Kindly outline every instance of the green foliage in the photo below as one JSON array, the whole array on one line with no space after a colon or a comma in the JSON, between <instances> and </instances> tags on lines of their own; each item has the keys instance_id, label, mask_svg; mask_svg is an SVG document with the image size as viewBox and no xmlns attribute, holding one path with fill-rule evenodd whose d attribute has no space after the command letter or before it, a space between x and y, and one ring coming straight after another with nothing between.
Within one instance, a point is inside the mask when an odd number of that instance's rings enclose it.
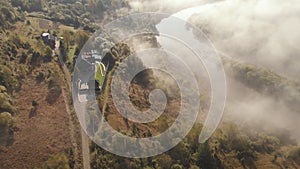
<instances>
[{"instance_id":1,"label":"green foliage","mask_svg":"<svg viewBox=\"0 0 300 169\"><path fill-rule=\"evenodd\" d=\"M43 56L43 61L46 62L51 62L52 58L52 54L53 54L52 50L49 46L45 46L47 47L43 48L44 58Z\"/></svg>"},{"instance_id":2,"label":"green foliage","mask_svg":"<svg viewBox=\"0 0 300 169\"><path fill-rule=\"evenodd\" d=\"M169 152L169 153L173 160L180 162L180 164L185 165L183 166L188 167L190 162L191 154L187 144L186 144L182 142L180 142L177 146L173 148L173 150Z\"/></svg>"},{"instance_id":3,"label":"green foliage","mask_svg":"<svg viewBox=\"0 0 300 169\"><path fill-rule=\"evenodd\" d=\"M9 41L8 39L9 43L12 43L11 46L17 46L15 47L19 48L23 47L23 43L19 35L15 34L10 34L9 37Z\"/></svg>"},{"instance_id":4,"label":"green foliage","mask_svg":"<svg viewBox=\"0 0 300 169\"><path fill-rule=\"evenodd\" d=\"M161 167L163 169L169 169L171 166L173 161L171 157L169 155L165 154L160 154L162 155L157 156L156 161L159 167Z\"/></svg>"},{"instance_id":5,"label":"green foliage","mask_svg":"<svg viewBox=\"0 0 300 169\"><path fill-rule=\"evenodd\" d=\"M70 169L69 164L69 160L67 155L63 153L57 153L59 154L52 155L45 163L42 168L43 169Z\"/></svg>"},{"instance_id":6,"label":"green foliage","mask_svg":"<svg viewBox=\"0 0 300 169\"><path fill-rule=\"evenodd\" d=\"M300 160L300 147L298 146L299 147L295 147L288 152L287 156L288 158L293 160L298 161Z\"/></svg>"},{"instance_id":7,"label":"green foliage","mask_svg":"<svg viewBox=\"0 0 300 169\"><path fill-rule=\"evenodd\" d=\"M103 0L89 0L88 3L88 9L91 13L96 15L100 17L103 17L103 13L105 9L104 5L102 1Z\"/></svg>"},{"instance_id":8,"label":"green foliage","mask_svg":"<svg viewBox=\"0 0 300 169\"><path fill-rule=\"evenodd\" d=\"M249 145L248 140L249 140L248 136L242 133L235 124L231 123L225 127L224 128L223 133L223 137L219 138L220 148L228 152L231 151L243 151L249 148Z\"/></svg>"},{"instance_id":9,"label":"green foliage","mask_svg":"<svg viewBox=\"0 0 300 169\"><path fill-rule=\"evenodd\" d=\"M36 101L32 101L32 105L31 109L29 113L29 118L31 118L37 115L38 103Z\"/></svg>"},{"instance_id":10,"label":"green foliage","mask_svg":"<svg viewBox=\"0 0 300 169\"><path fill-rule=\"evenodd\" d=\"M13 88L16 84L16 80L13 75L13 73L10 68L5 65L0 64L0 85L2 85L6 87L9 91L12 91Z\"/></svg>"},{"instance_id":11,"label":"green foliage","mask_svg":"<svg viewBox=\"0 0 300 169\"><path fill-rule=\"evenodd\" d=\"M290 131L286 129L278 128L276 130L275 128L273 132L269 132L268 134L276 138L280 144L281 145L286 145L290 144L294 145L298 142L293 138L291 137L292 135Z\"/></svg>"},{"instance_id":12,"label":"green foliage","mask_svg":"<svg viewBox=\"0 0 300 169\"><path fill-rule=\"evenodd\" d=\"M274 136L262 135L256 140L254 140L250 142L250 145L255 151L262 152L272 153L273 152L277 149L278 149L280 144L280 140Z\"/></svg>"},{"instance_id":13,"label":"green foliage","mask_svg":"<svg viewBox=\"0 0 300 169\"><path fill-rule=\"evenodd\" d=\"M68 53L69 49L68 48L65 40L62 40L60 44L59 51L60 49L60 54L62 57L63 62L66 62L67 60Z\"/></svg>"},{"instance_id":14,"label":"green foliage","mask_svg":"<svg viewBox=\"0 0 300 169\"><path fill-rule=\"evenodd\" d=\"M82 48L86 42L89 38L89 36L86 32L82 31L77 31L75 35L75 42L79 49L83 49Z\"/></svg>"},{"instance_id":15,"label":"green foliage","mask_svg":"<svg viewBox=\"0 0 300 169\"><path fill-rule=\"evenodd\" d=\"M37 11L42 11L45 5L45 1L43 0L15 0L11 1L12 5L16 7L21 7L22 10L30 12Z\"/></svg>"},{"instance_id":16,"label":"green foliage","mask_svg":"<svg viewBox=\"0 0 300 169\"><path fill-rule=\"evenodd\" d=\"M255 90L261 93L269 95L276 98L279 98L287 103L288 106L293 110L298 111L299 109L298 103L300 102L300 98L298 97L300 93L300 86L298 82L294 80L283 77L268 69L259 67L251 64L240 63L231 61L229 65L233 71L235 78L240 81L246 86Z\"/></svg>"},{"instance_id":17,"label":"green foliage","mask_svg":"<svg viewBox=\"0 0 300 169\"><path fill-rule=\"evenodd\" d=\"M13 105L12 103L12 99L10 97L6 92L6 88L5 87L0 85L0 112L6 111L12 114L16 113L16 109Z\"/></svg>"},{"instance_id":18,"label":"green foliage","mask_svg":"<svg viewBox=\"0 0 300 169\"><path fill-rule=\"evenodd\" d=\"M4 112L0 114L0 127L3 128L9 128L13 126L13 120L11 114L7 112Z\"/></svg>"},{"instance_id":19,"label":"green foliage","mask_svg":"<svg viewBox=\"0 0 300 169\"><path fill-rule=\"evenodd\" d=\"M102 83L103 85L104 76L105 78L105 73L106 69L104 65L104 67L100 65L96 65L96 67L95 80L98 80L101 86ZM102 71L103 75L101 73Z\"/></svg>"},{"instance_id":20,"label":"green foliage","mask_svg":"<svg viewBox=\"0 0 300 169\"><path fill-rule=\"evenodd\" d=\"M181 165L179 164L175 164L173 165L172 165L171 169L183 169L185 168Z\"/></svg>"},{"instance_id":21,"label":"green foliage","mask_svg":"<svg viewBox=\"0 0 300 169\"><path fill-rule=\"evenodd\" d=\"M19 62L21 64L25 64L27 59L27 57L28 55L24 53L26 52L22 52Z\"/></svg>"},{"instance_id":22,"label":"green foliage","mask_svg":"<svg viewBox=\"0 0 300 169\"><path fill-rule=\"evenodd\" d=\"M204 142L206 143L200 144L200 145L195 155L196 157L196 164L202 168L209 169L213 169L217 168L216 164L211 152L210 146L208 141Z\"/></svg>"},{"instance_id":23,"label":"green foliage","mask_svg":"<svg viewBox=\"0 0 300 169\"><path fill-rule=\"evenodd\" d=\"M39 72L37 76L36 75L36 79L37 83L42 83L40 82L44 81L45 77L43 72Z\"/></svg>"},{"instance_id":24,"label":"green foliage","mask_svg":"<svg viewBox=\"0 0 300 169\"><path fill-rule=\"evenodd\" d=\"M13 140L13 119L10 113L6 112L2 112L4 113L0 113L0 134L1 132L0 139L0 146L5 146L10 145Z\"/></svg>"},{"instance_id":25,"label":"green foliage","mask_svg":"<svg viewBox=\"0 0 300 169\"><path fill-rule=\"evenodd\" d=\"M34 99L32 102L32 106L35 107L39 105Z\"/></svg>"},{"instance_id":26,"label":"green foliage","mask_svg":"<svg viewBox=\"0 0 300 169\"><path fill-rule=\"evenodd\" d=\"M48 93L46 97L46 101L50 104L54 104L55 102L60 96L62 92L61 86L62 80L61 73L59 67L57 65L53 65L53 69L50 76L48 83L48 89L49 89Z\"/></svg>"},{"instance_id":27,"label":"green foliage","mask_svg":"<svg viewBox=\"0 0 300 169\"><path fill-rule=\"evenodd\" d=\"M199 167L195 165L191 165L189 169L201 169Z\"/></svg>"},{"instance_id":28,"label":"green foliage","mask_svg":"<svg viewBox=\"0 0 300 169\"><path fill-rule=\"evenodd\" d=\"M34 51L31 57L30 61L30 65L35 66L33 67L38 66L39 66L41 62L41 60L42 58L40 53L35 51Z\"/></svg>"},{"instance_id":29,"label":"green foliage","mask_svg":"<svg viewBox=\"0 0 300 169\"><path fill-rule=\"evenodd\" d=\"M6 29L11 28L16 21L19 20L21 15L12 7L8 0L1 0L0 3L0 28L2 28Z\"/></svg>"},{"instance_id":30,"label":"green foliage","mask_svg":"<svg viewBox=\"0 0 300 169\"><path fill-rule=\"evenodd\" d=\"M16 112L16 109L13 105L12 107L12 102L9 96L5 93L0 93L0 110L3 111L7 111L13 114Z\"/></svg>"}]
</instances>

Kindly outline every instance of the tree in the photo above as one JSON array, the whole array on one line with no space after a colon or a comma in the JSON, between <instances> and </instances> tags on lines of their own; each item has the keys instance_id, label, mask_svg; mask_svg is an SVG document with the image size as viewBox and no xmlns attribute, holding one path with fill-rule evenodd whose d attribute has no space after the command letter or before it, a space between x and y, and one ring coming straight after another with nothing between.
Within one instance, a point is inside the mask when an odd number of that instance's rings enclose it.
<instances>
[{"instance_id":1,"label":"tree","mask_svg":"<svg viewBox=\"0 0 300 169\"><path fill-rule=\"evenodd\" d=\"M172 159L169 155L165 154L162 154L158 156L156 161L157 161L159 167L161 167L163 169L169 169L171 167L172 163Z\"/></svg>"},{"instance_id":2,"label":"tree","mask_svg":"<svg viewBox=\"0 0 300 169\"><path fill-rule=\"evenodd\" d=\"M190 161L190 156L191 152L190 154L188 147L187 149L187 145L183 142L180 142L177 146L172 149L173 150L169 152L171 153L169 153L173 160L177 161L181 161L179 162L186 167L188 167L190 162L189 159Z\"/></svg>"},{"instance_id":3,"label":"tree","mask_svg":"<svg viewBox=\"0 0 300 169\"><path fill-rule=\"evenodd\" d=\"M33 52L32 56L30 60L30 65L34 66L34 67L39 65L40 63L41 58L41 54L38 52Z\"/></svg>"},{"instance_id":4,"label":"tree","mask_svg":"<svg viewBox=\"0 0 300 169\"><path fill-rule=\"evenodd\" d=\"M65 45L66 49L69 49L71 39L71 35L69 31L64 30L62 36L66 45L66 47Z\"/></svg>"},{"instance_id":5,"label":"tree","mask_svg":"<svg viewBox=\"0 0 300 169\"><path fill-rule=\"evenodd\" d=\"M66 62L67 58L68 48L66 48L66 45L64 40L61 40L60 43L60 47L59 48L60 54L61 56L63 61Z\"/></svg>"},{"instance_id":6,"label":"tree","mask_svg":"<svg viewBox=\"0 0 300 169\"><path fill-rule=\"evenodd\" d=\"M201 169L199 167L195 165L191 165L189 169Z\"/></svg>"},{"instance_id":7,"label":"tree","mask_svg":"<svg viewBox=\"0 0 300 169\"><path fill-rule=\"evenodd\" d=\"M52 59L52 53L53 55L52 49L48 46L47 45L44 49L44 55L45 53L43 60L45 62L50 62Z\"/></svg>"},{"instance_id":8,"label":"tree","mask_svg":"<svg viewBox=\"0 0 300 169\"><path fill-rule=\"evenodd\" d=\"M89 38L89 36L86 32L82 31L77 31L75 35L75 42L79 49L81 50L84 45Z\"/></svg>"},{"instance_id":9,"label":"tree","mask_svg":"<svg viewBox=\"0 0 300 169\"><path fill-rule=\"evenodd\" d=\"M43 168L49 168L66 169L70 169L69 164L69 160L67 156L63 153L59 153L59 154L52 155L45 163Z\"/></svg>"},{"instance_id":10,"label":"tree","mask_svg":"<svg viewBox=\"0 0 300 169\"><path fill-rule=\"evenodd\" d=\"M88 8L91 13L96 15L97 16L101 18L103 17L103 13L105 10L105 8L102 2L102 0L89 0L88 4Z\"/></svg>"},{"instance_id":11,"label":"tree","mask_svg":"<svg viewBox=\"0 0 300 169\"><path fill-rule=\"evenodd\" d=\"M184 167L182 165L178 164L173 164L175 165L172 165L171 169L183 169Z\"/></svg>"},{"instance_id":12,"label":"tree","mask_svg":"<svg viewBox=\"0 0 300 169\"><path fill-rule=\"evenodd\" d=\"M16 85L16 81L13 75L13 73L10 68L5 65L0 64L0 85L6 86L5 87L8 91L9 93L12 92L14 85L15 83Z\"/></svg>"},{"instance_id":13,"label":"tree","mask_svg":"<svg viewBox=\"0 0 300 169\"><path fill-rule=\"evenodd\" d=\"M200 144L196 153L196 164L202 168L209 169L215 169L217 168L215 162L215 161L212 155L208 141L204 142L206 143Z\"/></svg>"},{"instance_id":14,"label":"tree","mask_svg":"<svg viewBox=\"0 0 300 169\"><path fill-rule=\"evenodd\" d=\"M31 118L35 116L36 116L37 112L38 104L34 99L32 102L32 106L29 114L29 118Z\"/></svg>"},{"instance_id":15,"label":"tree","mask_svg":"<svg viewBox=\"0 0 300 169\"><path fill-rule=\"evenodd\" d=\"M12 131L13 124L13 120L11 114L7 112L4 112L0 114L0 134L1 132L0 139L0 146L6 146L10 144L10 143L13 139L13 129Z\"/></svg>"}]
</instances>

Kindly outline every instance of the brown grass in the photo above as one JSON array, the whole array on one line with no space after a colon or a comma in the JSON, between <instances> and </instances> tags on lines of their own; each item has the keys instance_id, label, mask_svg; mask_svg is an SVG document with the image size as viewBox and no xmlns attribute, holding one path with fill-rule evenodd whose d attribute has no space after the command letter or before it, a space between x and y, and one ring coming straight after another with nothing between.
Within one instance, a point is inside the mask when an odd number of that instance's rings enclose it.
<instances>
[{"instance_id":1,"label":"brown grass","mask_svg":"<svg viewBox=\"0 0 300 169\"><path fill-rule=\"evenodd\" d=\"M51 106L46 100L46 96L48 92L48 87L46 83L36 84L34 77L29 77L30 79L26 80L22 87L21 91L15 95L15 100L19 111L15 116L16 129L14 136L15 141L12 146L8 147L5 153L0 153L0 168L15 169L21 169L32 168L36 166L40 166L53 154L61 152L71 147L69 127L69 119L62 96L57 99L54 106ZM32 106L31 104L34 99L38 104L35 116L30 118L29 117Z\"/></svg>"}]
</instances>

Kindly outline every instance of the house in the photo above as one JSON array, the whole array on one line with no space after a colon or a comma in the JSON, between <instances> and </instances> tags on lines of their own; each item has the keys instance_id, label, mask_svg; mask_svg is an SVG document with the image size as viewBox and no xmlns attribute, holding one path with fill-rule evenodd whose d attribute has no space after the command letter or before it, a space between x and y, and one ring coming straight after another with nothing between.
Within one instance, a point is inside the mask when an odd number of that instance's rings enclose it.
<instances>
[{"instance_id":1,"label":"house","mask_svg":"<svg viewBox=\"0 0 300 169\"><path fill-rule=\"evenodd\" d=\"M56 47L57 39L57 37L47 32L43 33L42 32L41 36L44 43L49 46L53 49L57 48Z\"/></svg>"},{"instance_id":2,"label":"house","mask_svg":"<svg viewBox=\"0 0 300 169\"><path fill-rule=\"evenodd\" d=\"M103 85L106 78L106 74L108 70L108 67L110 67L110 61L111 61L108 56L105 57L101 56L97 50L92 50L88 52L84 52L80 55L73 58L75 67L75 71L74 75L76 75L75 79L79 79L81 84L86 84L88 87L88 89L96 90L97 91L101 91L102 85Z\"/></svg>"}]
</instances>

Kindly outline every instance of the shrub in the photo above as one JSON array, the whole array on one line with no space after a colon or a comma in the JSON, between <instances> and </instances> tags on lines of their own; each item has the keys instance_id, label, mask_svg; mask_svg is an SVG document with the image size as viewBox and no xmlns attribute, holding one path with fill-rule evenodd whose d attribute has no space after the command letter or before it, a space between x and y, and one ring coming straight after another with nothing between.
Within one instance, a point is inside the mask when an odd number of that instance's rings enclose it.
<instances>
[{"instance_id":1,"label":"shrub","mask_svg":"<svg viewBox=\"0 0 300 169\"><path fill-rule=\"evenodd\" d=\"M6 92L6 88L5 87L0 85L0 110L2 111L6 111L12 114L14 114L16 112L16 108L12 105L12 101L10 97Z\"/></svg>"},{"instance_id":2,"label":"shrub","mask_svg":"<svg viewBox=\"0 0 300 169\"><path fill-rule=\"evenodd\" d=\"M12 127L13 123L13 120L11 114L7 112L4 112L0 114L0 127L4 128L8 127Z\"/></svg>"},{"instance_id":3,"label":"shrub","mask_svg":"<svg viewBox=\"0 0 300 169\"><path fill-rule=\"evenodd\" d=\"M201 169L199 167L195 165L191 165L189 169Z\"/></svg>"},{"instance_id":4,"label":"shrub","mask_svg":"<svg viewBox=\"0 0 300 169\"><path fill-rule=\"evenodd\" d=\"M214 169L217 168L216 165L215 161L212 155L210 147L208 141L204 142L206 143L200 144L200 145L195 155L196 155L196 164L202 168L210 169Z\"/></svg>"},{"instance_id":5,"label":"shrub","mask_svg":"<svg viewBox=\"0 0 300 169\"><path fill-rule=\"evenodd\" d=\"M39 105L34 99L32 102L32 106L35 107Z\"/></svg>"},{"instance_id":6,"label":"shrub","mask_svg":"<svg viewBox=\"0 0 300 169\"><path fill-rule=\"evenodd\" d=\"M40 64L41 58L41 54L38 52L33 52L32 56L30 60L30 65L34 66L38 66Z\"/></svg>"},{"instance_id":7,"label":"shrub","mask_svg":"<svg viewBox=\"0 0 300 169\"><path fill-rule=\"evenodd\" d=\"M36 77L36 81L37 83L41 83L44 79L45 77L43 72L39 72L37 76Z\"/></svg>"},{"instance_id":8,"label":"shrub","mask_svg":"<svg viewBox=\"0 0 300 169\"><path fill-rule=\"evenodd\" d=\"M62 79L59 68L58 66L54 66L49 79L48 86L49 92L48 90L48 95L46 97L46 101L50 104L56 103L54 102L60 97L62 90L60 84L61 86L61 79Z\"/></svg>"},{"instance_id":9,"label":"shrub","mask_svg":"<svg viewBox=\"0 0 300 169\"><path fill-rule=\"evenodd\" d=\"M172 163L172 159L169 155L165 154L162 154L158 156L156 161L157 161L158 166L162 167L164 169L169 169L171 167Z\"/></svg>"},{"instance_id":10,"label":"shrub","mask_svg":"<svg viewBox=\"0 0 300 169\"><path fill-rule=\"evenodd\" d=\"M46 95L46 101L50 104L56 103L54 102L60 97L62 90L60 86L55 86L53 87L49 90L47 97Z\"/></svg>"},{"instance_id":11,"label":"shrub","mask_svg":"<svg viewBox=\"0 0 300 169\"><path fill-rule=\"evenodd\" d=\"M10 113L6 112L4 112L0 114L0 134L1 132L0 139L0 146L5 146L10 145L10 144L13 140L13 129L12 131L13 125L13 119Z\"/></svg>"},{"instance_id":12,"label":"shrub","mask_svg":"<svg viewBox=\"0 0 300 169\"><path fill-rule=\"evenodd\" d=\"M13 73L7 66L3 65L0 64L0 85L2 85L6 87L9 91L12 91L13 88L16 80L14 79L13 74Z\"/></svg>"},{"instance_id":13,"label":"shrub","mask_svg":"<svg viewBox=\"0 0 300 169\"><path fill-rule=\"evenodd\" d=\"M293 160L298 161L300 160L300 147L298 147L300 146L296 147L290 150L287 155L288 158Z\"/></svg>"},{"instance_id":14,"label":"shrub","mask_svg":"<svg viewBox=\"0 0 300 169\"><path fill-rule=\"evenodd\" d=\"M22 52L19 62L21 64L25 64L27 59L28 54L27 56L24 52Z\"/></svg>"},{"instance_id":15,"label":"shrub","mask_svg":"<svg viewBox=\"0 0 300 169\"><path fill-rule=\"evenodd\" d=\"M52 169L52 168L59 169L70 169L69 164L69 160L67 156L63 153L57 153L59 154L52 155L45 163L43 167L43 168Z\"/></svg>"},{"instance_id":16,"label":"shrub","mask_svg":"<svg viewBox=\"0 0 300 169\"><path fill-rule=\"evenodd\" d=\"M171 169L183 169L184 167L182 165L178 164L173 164L175 165L172 165Z\"/></svg>"}]
</instances>

